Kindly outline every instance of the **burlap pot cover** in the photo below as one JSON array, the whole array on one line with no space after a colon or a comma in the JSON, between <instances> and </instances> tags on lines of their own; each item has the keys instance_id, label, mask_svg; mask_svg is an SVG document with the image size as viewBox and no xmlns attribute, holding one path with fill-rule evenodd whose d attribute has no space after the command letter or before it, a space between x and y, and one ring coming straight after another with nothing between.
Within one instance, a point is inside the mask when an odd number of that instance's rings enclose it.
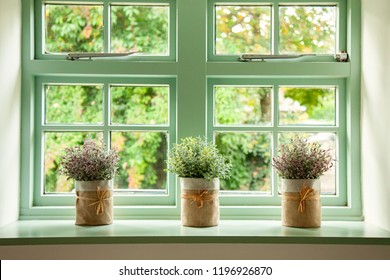
<instances>
[{"instance_id":1,"label":"burlap pot cover","mask_svg":"<svg viewBox=\"0 0 390 280\"><path fill-rule=\"evenodd\" d=\"M321 211L320 188L320 179L282 179L282 225L285 226L292 227L313 228L321 226Z\"/></svg>"},{"instance_id":2,"label":"burlap pot cover","mask_svg":"<svg viewBox=\"0 0 390 280\"><path fill-rule=\"evenodd\" d=\"M183 226L198 227L205 227L218 226L220 214L219 207L219 197L218 199L220 180L216 178L209 181L205 179L197 178L179 178L181 187L181 220Z\"/></svg>"},{"instance_id":3,"label":"burlap pot cover","mask_svg":"<svg viewBox=\"0 0 390 280\"><path fill-rule=\"evenodd\" d=\"M112 224L113 220L113 199L112 180L105 180L103 181L75 181L76 195L76 225L105 225Z\"/></svg>"}]
</instances>

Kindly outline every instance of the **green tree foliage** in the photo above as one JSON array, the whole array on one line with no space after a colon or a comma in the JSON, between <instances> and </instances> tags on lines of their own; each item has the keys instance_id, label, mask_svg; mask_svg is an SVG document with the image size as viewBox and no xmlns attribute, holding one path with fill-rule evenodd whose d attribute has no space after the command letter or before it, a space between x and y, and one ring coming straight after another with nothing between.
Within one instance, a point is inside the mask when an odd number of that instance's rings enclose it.
<instances>
[{"instance_id":1,"label":"green tree foliage","mask_svg":"<svg viewBox=\"0 0 390 280\"><path fill-rule=\"evenodd\" d=\"M127 52L132 51L150 54L168 54L168 15L169 9L165 6L111 6L112 33L111 44L112 52Z\"/></svg>"},{"instance_id":2,"label":"green tree foliage","mask_svg":"<svg viewBox=\"0 0 390 280\"><path fill-rule=\"evenodd\" d=\"M46 52L51 53L74 52L103 52L103 6L81 5L54 5L45 4L46 33L45 40Z\"/></svg>"},{"instance_id":3,"label":"green tree foliage","mask_svg":"<svg viewBox=\"0 0 390 280\"><path fill-rule=\"evenodd\" d=\"M131 132L113 131L111 137L111 145L118 150L120 158L119 167L115 180L116 188L149 189L166 189L165 163L167 152L167 134L159 132ZM103 52L103 9L101 5L69 5L47 4L45 11L45 51L52 53L81 52ZM227 157L233 166L231 178L222 182L222 188L228 190L247 190L270 191L271 145L271 134L265 133L224 132L216 135L216 144L221 152ZM168 50L168 8L164 6L138 6L112 5L111 10L111 52L137 51L147 54L166 54ZM232 6L218 6L216 12L216 54L238 54L248 52L271 53L271 6L230 5ZM328 53L334 51L335 29L334 25L335 7L292 7L286 6L280 9L280 51L290 53ZM115 124L136 124L155 125L168 123L169 88L160 86L115 86L111 86L111 121ZM45 119L47 123L72 124L78 123L91 124L102 123L102 111L103 93L102 86L56 85L47 85L45 89ZM272 120L272 92L271 88L247 87L218 87L216 91L216 123L222 125L269 125ZM58 166L59 156L66 146L82 145L87 132L45 132L45 192L67 192L73 190L72 182L58 175ZM302 118L319 119L334 119L335 100L335 96L320 88L314 89L290 88L283 93L285 98L293 101L306 110ZM87 133L93 137L101 137L102 133Z\"/></svg>"},{"instance_id":4,"label":"green tree foliage","mask_svg":"<svg viewBox=\"0 0 390 280\"><path fill-rule=\"evenodd\" d=\"M270 171L271 147L270 134L264 133L218 133L216 137L216 145L224 156L231 162L233 167L231 171L231 178L221 182L221 189L230 190L241 190L270 191Z\"/></svg>"}]
</instances>

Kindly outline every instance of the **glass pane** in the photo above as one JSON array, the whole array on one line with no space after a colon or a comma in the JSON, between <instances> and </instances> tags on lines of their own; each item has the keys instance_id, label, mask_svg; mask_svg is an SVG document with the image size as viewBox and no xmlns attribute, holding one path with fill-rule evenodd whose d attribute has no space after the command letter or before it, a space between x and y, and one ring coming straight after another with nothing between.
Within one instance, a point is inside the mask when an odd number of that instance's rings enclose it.
<instances>
[{"instance_id":1,"label":"glass pane","mask_svg":"<svg viewBox=\"0 0 390 280\"><path fill-rule=\"evenodd\" d=\"M337 137L336 133L316 133L302 132L298 133L292 132L284 133L279 133L279 144L288 144L291 138L297 135L303 138L305 138L310 142L319 142L323 149L329 149L333 158L337 159L336 156L338 153L336 146L336 141ZM337 190L336 185L336 171L337 161L336 161L331 169L330 169L320 177L321 185L321 193L326 194L335 195Z\"/></svg>"},{"instance_id":2,"label":"glass pane","mask_svg":"<svg viewBox=\"0 0 390 280\"><path fill-rule=\"evenodd\" d=\"M337 9L333 6L283 6L279 8L280 18L280 53L301 53L308 54L312 53L319 54L334 54L336 50L336 43Z\"/></svg>"},{"instance_id":3,"label":"glass pane","mask_svg":"<svg viewBox=\"0 0 390 280\"><path fill-rule=\"evenodd\" d=\"M69 4L65 5L53 4L45 4L45 53L57 53L80 52L103 52L103 6L93 5L73 5Z\"/></svg>"},{"instance_id":4,"label":"glass pane","mask_svg":"<svg viewBox=\"0 0 390 280\"><path fill-rule=\"evenodd\" d=\"M240 6L236 5L228 6L219 6L217 5L215 9L216 19L215 35L216 45L216 55L236 54L249 53L269 54L271 53L271 10L270 6Z\"/></svg>"},{"instance_id":5,"label":"glass pane","mask_svg":"<svg viewBox=\"0 0 390 280\"><path fill-rule=\"evenodd\" d=\"M271 168L271 133L216 133L215 140L217 146L221 153L225 155L232 165L231 179L221 181L221 190L242 191L257 191L269 193L271 192L271 178L270 174Z\"/></svg>"},{"instance_id":6,"label":"glass pane","mask_svg":"<svg viewBox=\"0 0 390 280\"><path fill-rule=\"evenodd\" d=\"M272 112L271 96L272 90L271 88L256 87L239 87L217 86L215 89L215 123L218 125L256 125L254 124L270 125Z\"/></svg>"},{"instance_id":7,"label":"glass pane","mask_svg":"<svg viewBox=\"0 0 390 280\"><path fill-rule=\"evenodd\" d=\"M168 124L169 100L169 86L111 86L111 115L112 119L111 122L117 124L143 124L147 125Z\"/></svg>"},{"instance_id":8,"label":"glass pane","mask_svg":"<svg viewBox=\"0 0 390 280\"><path fill-rule=\"evenodd\" d=\"M111 6L111 52L117 53L130 52L137 52L150 55L167 55L169 52L168 42L169 32L169 6L135 6Z\"/></svg>"},{"instance_id":9,"label":"glass pane","mask_svg":"<svg viewBox=\"0 0 390 280\"><path fill-rule=\"evenodd\" d=\"M99 85L84 86L78 85L45 85L45 122L48 123L74 124L85 123L102 123L102 106L103 86Z\"/></svg>"},{"instance_id":10,"label":"glass pane","mask_svg":"<svg viewBox=\"0 0 390 280\"><path fill-rule=\"evenodd\" d=\"M114 187L117 189L166 189L166 184L167 174L165 170L165 161L167 157L167 133L159 132L112 132L112 147L116 149L119 153L120 160L119 163L119 168L116 175Z\"/></svg>"},{"instance_id":11,"label":"glass pane","mask_svg":"<svg viewBox=\"0 0 390 280\"><path fill-rule=\"evenodd\" d=\"M103 134L99 132L48 132L44 134L44 194L55 193L63 193L72 192L74 188L74 179L68 179L64 176L59 174L59 166L60 156L64 154L65 148L71 147L79 145L82 146L85 138L89 137L94 138L102 138Z\"/></svg>"},{"instance_id":12,"label":"glass pane","mask_svg":"<svg viewBox=\"0 0 390 280\"><path fill-rule=\"evenodd\" d=\"M290 87L281 87L279 90L279 124L284 125L335 125L336 113L336 88L302 88L298 87L294 88Z\"/></svg>"}]
</instances>

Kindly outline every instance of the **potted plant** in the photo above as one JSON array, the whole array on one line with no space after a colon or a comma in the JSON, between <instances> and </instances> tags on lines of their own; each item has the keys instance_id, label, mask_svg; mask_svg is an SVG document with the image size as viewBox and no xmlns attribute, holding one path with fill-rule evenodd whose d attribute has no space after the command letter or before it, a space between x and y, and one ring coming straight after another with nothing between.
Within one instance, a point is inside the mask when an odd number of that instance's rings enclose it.
<instances>
[{"instance_id":1,"label":"potted plant","mask_svg":"<svg viewBox=\"0 0 390 280\"><path fill-rule=\"evenodd\" d=\"M181 188L181 221L184 226L201 227L216 226L219 222L219 200L218 196L219 192L220 179L228 178L231 169L231 165L224 156L220 154L216 146L212 143L201 137L188 137L181 140L181 144L175 144L169 153L167 161L167 167L168 171L178 174Z\"/></svg>"},{"instance_id":2,"label":"potted plant","mask_svg":"<svg viewBox=\"0 0 390 280\"><path fill-rule=\"evenodd\" d=\"M66 148L65 153L60 160L60 173L75 181L76 199L76 225L100 225L111 224L113 219L113 199L112 180L116 171L119 158L116 150L105 151L105 147L103 141L99 139L99 143L90 138L86 138L82 146L77 146Z\"/></svg>"},{"instance_id":3,"label":"potted plant","mask_svg":"<svg viewBox=\"0 0 390 280\"><path fill-rule=\"evenodd\" d=\"M320 143L316 142L310 142L298 136L296 136L290 139L290 143L286 145L281 145L276 158L273 158L273 166L276 170L277 174L282 178L282 225L293 227L320 227L321 223L320 176L332 167L334 160L331 155L329 150L322 149Z\"/></svg>"}]
</instances>

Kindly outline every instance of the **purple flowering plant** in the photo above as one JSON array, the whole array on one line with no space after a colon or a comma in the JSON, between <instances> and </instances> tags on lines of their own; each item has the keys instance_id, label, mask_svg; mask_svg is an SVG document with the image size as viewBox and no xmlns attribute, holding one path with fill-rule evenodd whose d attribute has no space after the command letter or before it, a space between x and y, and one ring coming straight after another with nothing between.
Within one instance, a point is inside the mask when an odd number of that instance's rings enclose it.
<instances>
[{"instance_id":1,"label":"purple flowering plant","mask_svg":"<svg viewBox=\"0 0 390 280\"><path fill-rule=\"evenodd\" d=\"M113 149L106 152L104 142L100 138L97 142L90 138L86 138L83 145L66 148L65 153L60 159L60 168L59 170L60 174L67 176L69 179L73 179L77 181L92 181L109 180L113 178L116 171L119 158L117 151Z\"/></svg>"},{"instance_id":2,"label":"purple flowering plant","mask_svg":"<svg viewBox=\"0 0 390 280\"><path fill-rule=\"evenodd\" d=\"M308 142L306 139L296 136L291 138L289 144L282 144L279 149L277 157L273 159L272 165L276 170L277 174L284 179L317 179L333 166L335 160L332 157L329 149L322 149L320 143L316 142Z\"/></svg>"}]
</instances>

